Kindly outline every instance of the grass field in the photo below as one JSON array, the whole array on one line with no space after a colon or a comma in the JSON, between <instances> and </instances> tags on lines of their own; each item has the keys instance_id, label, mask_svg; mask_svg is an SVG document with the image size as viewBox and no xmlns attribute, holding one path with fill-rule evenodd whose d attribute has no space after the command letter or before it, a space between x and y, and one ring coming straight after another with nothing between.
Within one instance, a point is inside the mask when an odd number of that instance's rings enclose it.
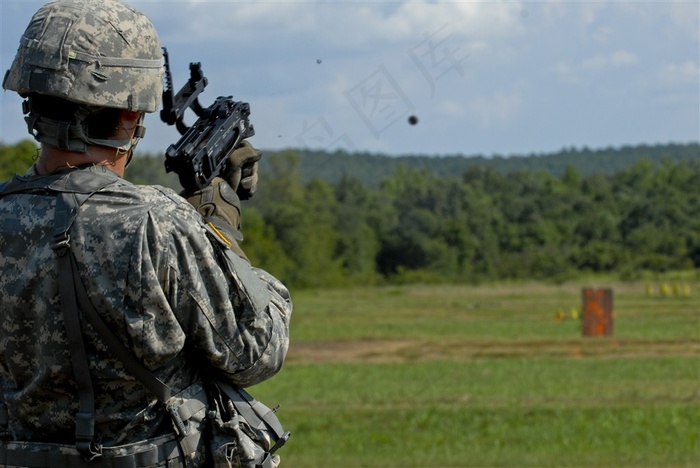
<instances>
[{"instance_id":1,"label":"grass field","mask_svg":"<svg viewBox=\"0 0 700 468\"><path fill-rule=\"evenodd\" d=\"M415 286L296 292L291 344L286 366L278 376L252 389L253 394L269 405L281 404L280 419L294 435L280 453L285 467L700 467L700 296L696 281L663 291L661 285L641 283L568 284L562 285L527 284L488 286ZM602 338L582 337L580 318L582 286L614 288L614 336Z\"/></svg>"}]
</instances>

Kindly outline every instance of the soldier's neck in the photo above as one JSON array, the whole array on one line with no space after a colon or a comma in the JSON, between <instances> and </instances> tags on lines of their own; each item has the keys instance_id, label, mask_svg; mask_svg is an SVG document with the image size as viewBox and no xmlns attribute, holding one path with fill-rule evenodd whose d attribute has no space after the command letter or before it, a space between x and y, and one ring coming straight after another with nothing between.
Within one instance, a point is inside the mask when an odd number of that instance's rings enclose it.
<instances>
[{"instance_id":1,"label":"soldier's neck","mask_svg":"<svg viewBox=\"0 0 700 468\"><path fill-rule=\"evenodd\" d=\"M36 167L39 174L44 175L74 167L89 165L100 165L122 177L124 176L125 165L128 158L126 153L118 152L116 149L96 146L90 146L86 152L75 152L44 145L36 164Z\"/></svg>"}]
</instances>

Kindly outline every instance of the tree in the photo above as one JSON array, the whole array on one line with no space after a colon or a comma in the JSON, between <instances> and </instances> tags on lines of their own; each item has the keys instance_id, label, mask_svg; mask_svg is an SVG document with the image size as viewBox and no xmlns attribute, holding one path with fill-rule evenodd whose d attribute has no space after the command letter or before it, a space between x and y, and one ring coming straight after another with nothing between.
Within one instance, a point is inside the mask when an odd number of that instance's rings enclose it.
<instances>
[{"instance_id":1,"label":"tree","mask_svg":"<svg viewBox=\"0 0 700 468\"><path fill-rule=\"evenodd\" d=\"M6 145L0 142L0 181L8 180L17 174L21 175L25 173L37 158L38 148L34 141L26 139L21 141L15 145Z\"/></svg>"},{"instance_id":2,"label":"tree","mask_svg":"<svg viewBox=\"0 0 700 468\"><path fill-rule=\"evenodd\" d=\"M351 282L375 283L379 278L377 271L377 257L380 246L380 234L382 230L381 222L382 216L380 212L382 204L377 200L377 194L372 192L367 186L357 179L347 176L343 176L335 189L335 196L338 202L334 225L338 235L338 242L336 248L336 255L341 262L344 273Z\"/></svg>"},{"instance_id":3,"label":"tree","mask_svg":"<svg viewBox=\"0 0 700 468\"><path fill-rule=\"evenodd\" d=\"M337 205L332 187L318 179L313 180L305 186L301 185L298 158L295 153L289 152L271 159L269 172L261 173L261 189L252 200L252 206L257 207L287 257L293 262L294 268L282 279L291 284L302 286L326 286L337 285L342 282L342 261L336 257L338 237L334 227L335 218L334 211Z\"/></svg>"}]
</instances>

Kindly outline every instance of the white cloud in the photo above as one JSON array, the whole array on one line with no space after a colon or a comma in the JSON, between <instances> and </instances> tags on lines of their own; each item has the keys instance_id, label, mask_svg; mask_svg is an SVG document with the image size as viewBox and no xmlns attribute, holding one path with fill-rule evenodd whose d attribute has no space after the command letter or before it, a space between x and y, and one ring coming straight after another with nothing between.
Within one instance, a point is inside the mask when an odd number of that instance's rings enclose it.
<instances>
[{"instance_id":1,"label":"white cloud","mask_svg":"<svg viewBox=\"0 0 700 468\"><path fill-rule=\"evenodd\" d=\"M468 103L468 110L469 118L481 126L486 127L504 126L514 119L518 114L523 104L523 97L518 91L497 91L489 95L481 96L477 97Z\"/></svg>"},{"instance_id":2,"label":"white cloud","mask_svg":"<svg viewBox=\"0 0 700 468\"><path fill-rule=\"evenodd\" d=\"M605 2L583 2L578 5L579 9L579 16L582 28L586 29L592 26L598 21L600 14L607 6Z\"/></svg>"},{"instance_id":3,"label":"white cloud","mask_svg":"<svg viewBox=\"0 0 700 468\"><path fill-rule=\"evenodd\" d=\"M700 83L700 68L697 62L691 59L690 59L681 63L673 63L664 65L656 76L659 83L673 86L676 85L693 85L697 88Z\"/></svg>"},{"instance_id":4,"label":"white cloud","mask_svg":"<svg viewBox=\"0 0 700 468\"><path fill-rule=\"evenodd\" d=\"M592 57L584 60L578 68L583 71L602 71L614 67L622 67L635 64L638 60L635 54L626 50L616 50L609 53Z\"/></svg>"},{"instance_id":5,"label":"white cloud","mask_svg":"<svg viewBox=\"0 0 700 468\"><path fill-rule=\"evenodd\" d=\"M253 36L271 41L282 40L287 37L308 37L318 44L349 48L407 41L420 41L424 36L447 26L458 36L477 38L509 37L519 32L521 2L432 2L421 0L402 2L321 2L307 1L271 2L267 1L249 2L204 1L172 2L172 7L162 8L164 2L131 1L137 8L142 7L169 39L185 42L196 35L198 39L234 40ZM170 33L173 24L178 25L178 32Z\"/></svg>"},{"instance_id":6,"label":"white cloud","mask_svg":"<svg viewBox=\"0 0 700 468\"><path fill-rule=\"evenodd\" d=\"M444 1L422 0L382 1L253 0L241 1L209 0L170 1L158 0L126 0L153 19L169 52L176 87L185 83L188 61L200 61L210 84L201 102L208 105L216 95L225 94L250 102L257 133L254 142L265 148L295 146L302 137L308 142L331 141L349 135L359 150L444 153L464 150L465 121L477 130L469 137L474 149L486 153L536 151L572 144L588 123L580 119L612 108L628 125L624 140L605 140L605 132L585 134L591 147L622 143L632 144L655 137L647 129L672 125L678 140L697 138L699 2L623 1L619 2L565 1ZM440 130L440 137L411 140L401 133L406 119L375 137L350 103L346 94L376 72L382 66L414 107L422 122L412 134L431 125ZM4 72L15 53L19 37L39 2L2 1L2 60ZM1 93L0 136L12 141L17 135L26 136L18 99L13 93ZM173 137L165 132L156 114L149 117L149 135L139 149L162 150ZM517 136L550 115L551 132L529 132L526 148ZM583 85L574 90L561 82ZM572 115L569 108L581 110Z\"/></svg>"},{"instance_id":7,"label":"white cloud","mask_svg":"<svg viewBox=\"0 0 700 468\"><path fill-rule=\"evenodd\" d=\"M453 100L443 100L438 107L439 112L449 118L463 117L467 115L467 111L466 107L462 104Z\"/></svg>"},{"instance_id":8,"label":"white cloud","mask_svg":"<svg viewBox=\"0 0 700 468\"><path fill-rule=\"evenodd\" d=\"M631 22L635 22L646 27L652 27L657 40L661 40L666 36L678 36L691 39L696 41L700 39L700 23L698 19L700 12L700 3L696 1L668 1L655 1L645 2L639 1L617 2L616 6Z\"/></svg>"},{"instance_id":9,"label":"white cloud","mask_svg":"<svg viewBox=\"0 0 700 468\"><path fill-rule=\"evenodd\" d=\"M434 3L422 2L404 2L395 15L411 26L410 31L412 35L417 31L433 31L447 25L458 34L467 37L489 38L496 37L509 37L522 31L520 16L522 9L521 2L438 2Z\"/></svg>"},{"instance_id":10,"label":"white cloud","mask_svg":"<svg viewBox=\"0 0 700 468\"><path fill-rule=\"evenodd\" d=\"M613 69L620 69L637 64L639 60L635 53L623 49L620 49L609 52L592 56L582 60L578 63L572 63L568 61L560 61L552 67L562 82L573 84L578 84L583 82L593 74L608 72Z\"/></svg>"},{"instance_id":11,"label":"white cloud","mask_svg":"<svg viewBox=\"0 0 700 468\"><path fill-rule=\"evenodd\" d=\"M609 57L602 55L599 55L585 59L579 66L573 68L582 71L599 71L604 69L608 66L609 62Z\"/></svg>"},{"instance_id":12,"label":"white cloud","mask_svg":"<svg viewBox=\"0 0 700 468\"><path fill-rule=\"evenodd\" d=\"M593 41L600 44L606 44L610 42L613 37L615 33L614 29L608 26L603 26L605 27L601 27L594 29L596 30L591 31L590 36Z\"/></svg>"},{"instance_id":13,"label":"white cloud","mask_svg":"<svg viewBox=\"0 0 700 468\"><path fill-rule=\"evenodd\" d=\"M637 56L633 53L626 50L616 50L609 55L609 61L610 65L615 66L622 66L633 65L638 62Z\"/></svg>"}]
</instances>

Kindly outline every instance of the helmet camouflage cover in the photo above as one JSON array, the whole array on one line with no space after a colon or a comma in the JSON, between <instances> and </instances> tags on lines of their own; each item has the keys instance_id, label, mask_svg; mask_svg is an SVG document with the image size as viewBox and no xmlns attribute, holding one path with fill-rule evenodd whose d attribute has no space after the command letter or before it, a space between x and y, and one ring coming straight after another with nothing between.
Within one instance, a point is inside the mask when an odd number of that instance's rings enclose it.
<instances>
[{"instance_id":1,"label":"helmet camouflage cover","mask_svg":"<svg viewBox=\"0 0 700 468\"><path fill-rule=\"evenodd\" d=\"M3 81L3 88L15 91L24 96L35 93L53 96L84 105L152 112L157 110L162 94L163 57L160 42L155 28L147 17L129 6L114 0L56 0L45 5L36 12L21 39L17 54Z\"/></svg>"}]
</instances>

